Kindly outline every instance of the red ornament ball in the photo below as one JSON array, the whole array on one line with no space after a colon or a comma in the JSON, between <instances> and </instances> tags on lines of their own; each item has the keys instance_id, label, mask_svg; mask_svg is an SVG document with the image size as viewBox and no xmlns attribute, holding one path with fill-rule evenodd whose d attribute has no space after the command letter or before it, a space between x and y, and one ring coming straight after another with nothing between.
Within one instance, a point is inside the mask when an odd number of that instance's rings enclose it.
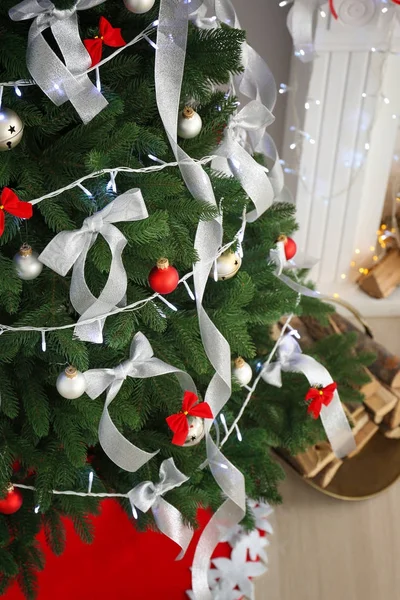
<instances>
[{"instance_id":1,"label":"red ornament ball","mask_svg":"<svg viewBox=\"0 0 400 600\"><path fill-rule=\"evenodd\" d=\"M4 514L9 515L14 513L18 511L21 507L23 503L23 498L22 494L19 489L15 489L12 485L10 487L5 498L0 499L0 514Z\"/></svg>"},{"instance_id":2,"label":"red ornament ball","mask_svg":"<svg viewBox=\"0 0 400 600\"><path fill-rule=\"evenodd\" d=\"M156 292L160 294L168 294L172 292L177 288L179 281L179 275L177 271L174 267L169 265L169 261L165 258L162 258L157 261L157 264L151 271L148 279L150 287Z\"/></svg>"},{"instance_id":3,"label":"red ornament ball","mask_svg":"<svg viewBox=\"0 0 400 600\"><path fill-rule=\"evenodd\" d=\"M282 241L284 244L284 248L286 259L287 260L288 260L292 259L295 255L297 251L297 246L294 240L291 238L284 235L281 235L278 239L278 241Z\"/></svg>"}]
</instances>

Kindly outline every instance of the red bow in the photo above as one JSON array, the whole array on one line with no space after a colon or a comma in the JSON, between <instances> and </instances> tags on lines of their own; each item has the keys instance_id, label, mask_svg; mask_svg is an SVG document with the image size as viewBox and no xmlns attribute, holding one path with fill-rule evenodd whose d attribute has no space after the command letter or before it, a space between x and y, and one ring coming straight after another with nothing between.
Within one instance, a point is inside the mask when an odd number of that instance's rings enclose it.
<instances>
[{"instance_id":1,"label":"red bow","mask_svg":"<svg viewBox=\"0 0 400 600\"><path fill-rule=\"evenodd\" d=\"M329 7L333 17L337 20L338 18L338 14L335 8L334 4L334 0L329 0ZM400 0L392 0L395 4L400 5Z\"/></svg>"},{"instance_id":2,"label":"red bow","mask_svg":"<svg viewBox=\"0 0 400 600\"><path fill-rule=\"evenodd\" d=\"M210 406L205 402L198 403L198 397L193 392L185 391L182 404L182 412L169 416L166 420L170 428L174 433L172 441L173 444L181 446L184 444L189 433L189 426L187 416L194 416L204 418L214 418Z\"/></svg>"},{"instance_id":3,"label":"red bow","mask_svg":"<svg viewBox=\"0 0 400 600\"><path fill-rule=\"evenodd\" d=\"M6 186L2 191L0 198L0 237L4 233L5 223L5 212L6 212L20 218L28 219L32 217L33 213L33 206L28 202L20 201L15 193Z\"/></svg>"},{"instance_id":4,"label":"red bow","mask_svg":"<svg viewBox=\"0 0 400 600\"><path fill-rule=\"evenodd\" d=\"M306 402L311 401L308 407L308 414L312 414L316 420L320 415L323 405L328 406L331 402L333 398L335 390L337 389L337 384L334 382L323 388L311 387L305 398Z\"/></svg>"},{"instance_id":5,"label":"red bow","mask_svg":"<svg viewBox=\"0 0 400 600\"><path fill-rule=\"evenodd\" d=\"M107 19L102 16L99 22L99 33L101 34L93 39L85 39L84 44L92 60L92 67L99 63L101 60L103 43L111 47L119 47L127 45L121 34L121 28L114 28Z\"/></svg>"}]
</instances>

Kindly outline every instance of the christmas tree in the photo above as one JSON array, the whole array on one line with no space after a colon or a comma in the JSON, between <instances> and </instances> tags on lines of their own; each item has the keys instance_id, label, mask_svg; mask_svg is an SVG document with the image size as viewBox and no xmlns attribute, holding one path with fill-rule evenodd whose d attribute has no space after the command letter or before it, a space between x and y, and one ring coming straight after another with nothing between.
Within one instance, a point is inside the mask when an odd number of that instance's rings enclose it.
<instances>
[{"instance_id":1,"label":"christmas tree","mask_svg":"<svg viewBox=\"0 0 400 600\"><path fill-rule=\"evenodd\" d=\"M28 599L37 596L35 572L44 566L35 537L42 526L54 553L62 553L65 541L61 516L69 515L82 539L92 541L89 515L98 512L102 492L126 495L120 501L129 513L136 512L132 525L144 530L155 522L152 511L137 511L128 493L144 481L158 482L161 464L171 458L186 480L168 490L166 500L181 513L184 523L194 525L199 504L216 511L225 500L204 441L224 453L228 467L245 474L246 497L280 502L277 484L284 474L271 455L271 447L283 447L295 453L325 435L320 420L309 417L305 398L310 383L299 373L285 373L281 389L260 381L256 389L248 386L274 358L277 345L270 331L281 315L310 314L324 318L332 309L315 298L303 296L280 280L270 254L279 244L290 259L290 235L296 230L293 205L280 197L258 218L245 219L255 206L239 178L229 176L223 156L210 159L226 143L227 127L240 108L231 82L243 73L244 31L195 16L189 23L178 123L179 149L165 130L168 97L162 97L161 68L155 64L168 39L181 51L180 41L166 31L179 25L160 18L158 3L131 0L95 1L56 0L40 3L3 0L0 9L0 67L4 90L0 126L1 246L0 315L0 493L0 592L16 578ZM353 385L363 383L362 359L351 354L352 337L339 336L319 342L312 355L328 367L344 401L360 399ZM229 344L234 376L221 417L209 406L210 380L216 387L214 357L226 359L223 338ZM199 167L211 185L216 204L193 192ZM204 257L215 240L200 235L222 225L224 233L217 253L207 262ZM274 165L272 159L251 151L268 184ZM196 265L203 262L208 273L203 298ZM212 415L229 432L209 430ZM78 55L90 61L79 72ZM53 494L55 490L86 494ZM252 528L250 513L243 522Z\"/></svg>"}]
</instances>

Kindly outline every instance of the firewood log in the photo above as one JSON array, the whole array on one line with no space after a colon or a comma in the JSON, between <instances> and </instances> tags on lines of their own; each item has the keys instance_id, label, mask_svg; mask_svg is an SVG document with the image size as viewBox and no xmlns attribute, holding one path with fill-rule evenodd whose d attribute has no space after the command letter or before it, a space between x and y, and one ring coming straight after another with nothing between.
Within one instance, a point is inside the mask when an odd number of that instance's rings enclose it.
<instances>
[{"instance_id":1,"label":"firewood log","mask_svg":"<svg viewBox=\"0 0 400 600\"><path fill-rule=\"evenodd\" d=\"M334 313L330 318L340 332L344 333L353 331L357 333L356 352L371 352L376 354L376 360L368 367L372 374L389 387L400 388L400 358L394 355L381 345L358 329L358 327L337 313ZM302 320L306 326L309 334L314 340L318 340L332 333L331 328L321 326L317 320L310 317L302 317Z\"/></svg>"}]
</instances>

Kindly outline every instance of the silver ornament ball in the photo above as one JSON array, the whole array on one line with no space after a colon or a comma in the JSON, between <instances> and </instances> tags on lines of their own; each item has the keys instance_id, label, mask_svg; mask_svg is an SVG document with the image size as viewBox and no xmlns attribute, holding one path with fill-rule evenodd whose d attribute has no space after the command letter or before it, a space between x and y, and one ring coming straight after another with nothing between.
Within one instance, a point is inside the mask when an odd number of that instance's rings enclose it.
<instances>
[{"instance_id":1,"label":"silver ornament ball","mask_svg":"<svg viewBox=\"0 0 400 600\"><path fill-rule=\"evenodd\" d=\"M56 386L57 390L61 396L67 399L77 399L86 391L86 381L84 375L73 366L70 366L57 377Z\"/></svg>"},{"instance_id":2,"label":"silver ornament ball","mask_svg":"<svg viewBox=\"0 0 400 600\"><path fill-rule=\"evenodd\" d=\"M196 137L200 132L202 128L202 120L200 116L193 108L189 107L185 107L181 114L179 115L178 124L178 136L184 139L191 139Z\"/></svg>"},{"instance_id":3,"label":"silver ornament ball","mask_svg":"<svg viewBox=\"0 0 400 600\"><path fill-rule=\"evenodd\" d=\"M2 108L0 111L0 151L7 151L12 149L19 144L22 138L24 126L22 121L18 115L12 109Z\"/></svg>"},{"instance_id":4,"label":"silver ornament ball","mask_svg":"<svg viewBox=\"0 0 400 600\"><path fill-rule=\"evenodd\" d=\"M131 12L137 14L143 14L149 11L155 4L155 0L124 0L125 7Z\"/></svg>"},{"instance_id":5,"label":"silver ornament ball","mask_svg":"<svg viewBox=\"0 0 400 600\"><path fill-rule=\"evenodd\" d=\"M23 244L18 252L13 259L14 264L18 277L23 280L32 280L38 277L42 271L43 265L38 258L38 254L32 250L32 248L27 244Z\"/></svg>"},{"instance_id":6,"label":"silver ornament ball","mask_svg":"<svg viewBox=\"0 0 400 600\"><path fill-rule=\"evenodd\" d=\"M189 432L185 442L183 445L185 447L189 447L197 445L205 436L204 419L200 417L192 416L188 416Z\"/></svg>"},{"instance_id":7,"label":"silver ornament ball","mask_svg":"<svg viewBox=\"0 0 400 600\"><path fill-rule=\"evenodd\" d=\"M228 250L221 255L217 260L216 270L217 269L218 280L225 280L234 277L240 268L242 263L242 260L238 253L232 252ZM213 271L211 271L210 276L213 276Z\"/></svg>"},{"instance_id":8,"label":"silver ornament ball","mask_svg":"<svg viewBox=\"0 0 400 600\"><path fill-rule=\"evenodd\" d=\"M248 385L253 377L253 373L250 365L245 362L243 358L240 357L235 360L235 365L232 372L234 377L241 386Z\"/></svg>"}]
</instances>

